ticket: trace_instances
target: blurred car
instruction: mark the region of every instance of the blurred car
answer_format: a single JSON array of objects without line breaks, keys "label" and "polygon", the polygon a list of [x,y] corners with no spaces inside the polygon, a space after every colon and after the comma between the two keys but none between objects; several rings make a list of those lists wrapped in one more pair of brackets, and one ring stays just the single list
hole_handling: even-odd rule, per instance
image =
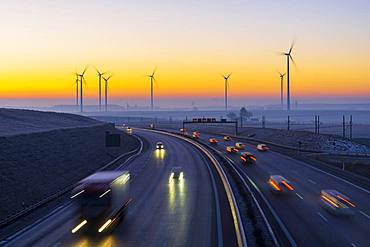
[{"label": "blurred car", "polygon": [[225,136],[223,137],[224,141],[230,141],[231,139],[231,137],[229,136]]},{"label": "blurred car", "polygon": [[243,150],[244,149],[246,145],[245,144],[241,142],[237,142],[236,144],[235,142],[235,147],[240,150]]},{"label": "blurred car", "polygon": [[76,216],[74,219],[73,229],[70,230],[72,234],[83,231],[85,233],[92,233],[95,235],[96,233],[111,232],[114,228],[122,219],[128,206],[132,200],[130,196],[130,173],[127,171],[102,171],[95,173],[80,181],[72,191],[71,198],[76,208]]},{"label": "blurred car", "polygon": [[347,215],[353,215],[354,211],[353,210],[356,206],[352,201],[350,198],[335,190],[331,190],[325,189],[327,190],[321,190],[321,194],[320,195],[322,203],[325,209],[326,209],[332,213],[336,214]]},{"label": "blurred car", "polygon": [[268,184],[269,184],[272,191],[275,192],[287,192],[292,191],[295,189],[287,179],[280,175],[271,175],[268,180]]},{"label": "blurred car", "polygon": [[231,153],[237,153],[238,151],[238,149],[236,147],[232,146],[227,146],[226,148],[226,152]]},{"label": "blurred car", "polygon": [[262,152],[270,150],[269,149],[269,147],[265,144],[258,144],[257,147],[256,147],[258,151],[262,151]]},{"label": "blurred car", "polygon": [[164,144],[161,142],[157,142],[156,144],[156,148],[157,150],[161,150],[164,149]]},{"label": "blurred car", "polygon": [[169,178],[169,183],[171,183],[175,180],[176,181],[182,181],[184,177],[184,173],[182,167],[173,167],[171,170]]},{"label": "blurred car", "polygon": [[199,139],[200,137],[200,133],[197,131],[195,131],[192,133],[192,137],[195,139]]},{"label": "blurred car", "polygon": [[183,128],[182,129],[181,127],[180,132],[182,135],[187,135],[187,129]]},{"label": "blurred car", "polygon": [[131,127],[127,127],[126,130],[128,134],[132,134],[133,130]]},{"label": "blurred car", "polygon": [[255,164],[256,162],[256,157],[252,154],[248,152],[243,152],[240,157],[240,159],[241,159],[243,163],[250,164]]},{"label": "blurred car", "polygon": [[210,144],[217,144],[218,142],[219,141],[215,138],[210,138],[209,140]]},{"label": "blurred car", "polygon": [[149,126],[150,129],[155,129],[155,127],[154,123],[151,123]]}]

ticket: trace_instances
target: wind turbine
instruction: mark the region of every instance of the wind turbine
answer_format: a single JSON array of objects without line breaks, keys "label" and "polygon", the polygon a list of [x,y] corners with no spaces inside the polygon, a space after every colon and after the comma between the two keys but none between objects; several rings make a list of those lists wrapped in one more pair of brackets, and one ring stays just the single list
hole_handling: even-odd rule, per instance
[{"label": "wind turbine", "polygon": [[101,95],[102,97],[101,92],[101,80],[103,75],[107,73],[105,72],[100,72],[96,67],[95,69],[98,75],[99,83],[99,111],[101,111],[101,97],[102,99]]},{"label": "wind turbine", "polygon": [[227,74],[229,75],[221,75],[224,79],[225,83],[224,87],[225,87],[225,109],[227,112],[228,108],[228,85],[229,87],[228,81],[229,77],[230,79],[231,73]]},{"label": "wind turbine", "polygon": [[287,109],[289,112],[291,108],[290,103],[290,59],[295,65],[295,62],[291,54],[294,46],[294,42],[292,42],[291,46],[288,52],[281,52],[281,56],[282,55],[286,56],[287,60]]},{"label": "wind turbine", "polygon": [[149,74],[148,77],[150,77],[151,91],[151,109],[153,112],[154,105],[153,100],[154,94],[153,96],[154,92],[153,92],[154,90],[153,85],[155,81],[155,77],[154,77],[156,70],[156,68],[155,68],[150,76]]},{"label": "wind turbine", "polygon": [[85,67],[85,68],[81,74],[76,74],[80,79],[80,112],[83,112],[83,85],[84,79],[85,81],[84,75],[87,69],[87,67]]},{"label": "wind turbine", "polygon": [[78,90],[79,86],[78,88],[79,79],[79,75],[76,73],[75,72],[76,78],[75,82],[76,84],[76,106],[80,105],[79,104],[78,100],[79,100],[78,92],[80,92]]},{"label": "wind turbine", "polygon": [[283,108],[283,82],[285,74],[286,73],[282,74],[281,72],[278,72],[280,76],[280,93],[281,105]]},{"label": "wind turbine", "polygon": [[108,83],[109,79],[113,76],[111,75],[107,78],[103,77],[103,79],[105,82],[105,110],[107,113],[108,98]]}]

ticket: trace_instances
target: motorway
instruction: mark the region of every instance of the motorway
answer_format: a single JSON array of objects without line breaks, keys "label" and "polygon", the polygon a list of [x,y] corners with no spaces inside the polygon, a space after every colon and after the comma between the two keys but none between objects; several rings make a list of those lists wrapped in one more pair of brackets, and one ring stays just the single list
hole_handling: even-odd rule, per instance
[{"label": "motorway", "polygon": [[[130,185],[132,197],[132,201],[123,220],[111,234],[90,236],[83,234],[72,234],[71,230],[76,223],[76,210],[74,204],[68,203],[58,208],[49,215],[30,227],[16,234],[9,239],[6,246],[236,246],[237,242],[229,204],[224,190],[219,179],[209,167],[210,163],[198,149],[182,140],[177,138],[152,132],[135,130],[135,134],[146,140],[143,153],[123,166],[125,170],[130,170],[132,180]],[[172,166],[182,166],[184,171],[184,183],[168,183],[169,174]],[[162,141],[165,146],[164,152],[158,152],[154,150],[156,141]]]},{"label": "motorway", "polygon": [[[240,168],[244,175],[249,177],[264,196],[270,204],[291,235],[298,246],[369,246],[370,232],[370,192],[349,182],[320,170],[300,161],[270,150],[271,151],[261,153],[257,151],[255,145],[247,144],[246,150],[254,154],[257,159],[256,165],[252,165],[246,166],[241,163],[239,154],[226,154],[225,150],[226,146],[233,145],[239,140],[223,141],[221,136],[210,135],[201,133],[201,141],[208,144],[209,137],[215,137],[220,141],[214,147],[229,157],[236,166]],[[343,217],[332,214],[325,210],[320,203],[320,191],[323,189],[335,189],[350,197],[356,203],[355,214],[351,217]],[[271,193],[267,180],[269,176],[275,174],[281,175],[290,180],[295,189],[292,193],[283,195],[278,195]]]}]

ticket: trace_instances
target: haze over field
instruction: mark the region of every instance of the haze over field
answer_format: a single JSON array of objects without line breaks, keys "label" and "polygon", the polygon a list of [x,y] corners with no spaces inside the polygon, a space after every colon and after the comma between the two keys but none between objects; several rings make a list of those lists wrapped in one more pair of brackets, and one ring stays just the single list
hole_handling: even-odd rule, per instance
[{"label": "haze over field", "polygon": [[3,1],[0,5],[0,26],[3,37],[0,41],[0,97],[2,106],[48,106],[56,104],[73,104],[75,95],[75,72],[81,72],[86,65],[91,66],[87,72],[84,95],[87,104],[97,104],[98,84],[94,66],[113,73],[109,88],[110,103],[149,105],[150,80],[145,76],[158,66],[155,88],[156,104],[163,106],[174,105],[191,106],[193,100],[197,104],[208,105],[223,104],[223,80],[219,73],[233,72],[230,82],[230,104],[279,104],[279,77],[276,70],[286,72],[285,57],[276,55],[275,51],[287,51],[293,39],[297,39],[293,54],[297,67],[292,66],[291,76],[292,104],[296,99],[300,102],[369,102],[370,88],[369,60],[370,54],[370,31],[366,26],[370,21],[370,2],[365,0],[343,1],[295,1],[291,0],[281,1],[244,1],[236,0],[172,1],[168,0],[156,1],[143,0],[139,1],[17,1]]}]

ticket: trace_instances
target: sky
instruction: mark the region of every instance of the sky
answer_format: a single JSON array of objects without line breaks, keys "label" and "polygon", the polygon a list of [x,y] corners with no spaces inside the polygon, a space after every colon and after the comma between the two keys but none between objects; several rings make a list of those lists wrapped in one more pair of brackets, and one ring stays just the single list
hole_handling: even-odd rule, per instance
[{"label": "sky", "polygon": [[334,101],[339,102],[370,102],[370,1],[364,0],[299,0],[155,0],[118,1],[76,0],[33,1],[5,0],[0,2],[0,102],[5,105],[28,104],[52,105],[74,103],[75,93],[75,72],[80,72],[88,65],[84,95],[88,103],[96,104],[98,92],[98,81],[94,66],[112,74],[109,86],[110,102],[124,104],[132,102],[149,105],[150,82],[147,76],[156,67],[155,99],[157,105],[161,102],[212,102],[219,101],[222,106],[224,82],[220,74],[232,72],[229,91],[231,104],[263,102],[279,103],[280,83],[277,71],[286,72],[286,59],[276,52],[288,50],[292,41],[296,40],[292,55],[297,64],[291,69],[291,83],[292,99],[301,101],[316,102]]}]

